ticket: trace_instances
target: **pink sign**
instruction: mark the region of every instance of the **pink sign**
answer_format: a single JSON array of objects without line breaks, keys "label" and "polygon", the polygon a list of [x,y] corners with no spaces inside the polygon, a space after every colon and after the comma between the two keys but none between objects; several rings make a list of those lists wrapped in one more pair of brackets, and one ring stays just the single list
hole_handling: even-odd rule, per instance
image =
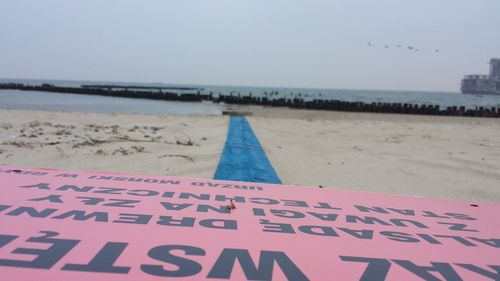
[{"label": "pink sign", "polygon": [[197,179],[83,172],[0,166],[0,280],[161,280],[172,278],[187,280],[474,280],[500,280],[500,204],[448,201],[359,192],[337,189],[325,189]]}]

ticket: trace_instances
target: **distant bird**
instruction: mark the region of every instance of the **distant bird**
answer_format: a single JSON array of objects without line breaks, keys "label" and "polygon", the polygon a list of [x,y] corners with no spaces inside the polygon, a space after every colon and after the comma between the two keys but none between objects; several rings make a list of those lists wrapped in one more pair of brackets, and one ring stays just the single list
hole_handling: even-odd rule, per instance
[{"label": "distant bird", "polygon": [[[406,48],[411,51],[420,52],[424,52],[426,51],[422,48],[418,48],[414,46],[408,45],[403,45],[399,44],[397,45],[393,45],[392,47],[395,48]],[[378,45],[381,47],[383,46],[386,49],[390,49],[391,45],[387,44],[382,44],[382,43]],[[427,51],[431,51],[430,52],[434,51],[436,53],[440,53],[440,49],[436,48],[431,49]],[[372,41],[368,41],[368,46],[372,47],[377,45]]]}]

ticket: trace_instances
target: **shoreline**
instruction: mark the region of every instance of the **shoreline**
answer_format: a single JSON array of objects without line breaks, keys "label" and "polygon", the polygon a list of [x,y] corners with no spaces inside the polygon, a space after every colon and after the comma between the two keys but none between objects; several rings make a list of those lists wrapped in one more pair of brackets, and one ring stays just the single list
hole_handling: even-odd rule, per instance
[{"label": "shoreline", "polygon": [[334,99],[312,98],[300,93],[289,96],[278,95],[278,91],[264,92],[264,96],[240,95],[216,93],[201,93],[199,89],[194,93],[173,92],[168,88],[163,88],[170,91],[163,91],[161,87],[150,87],[151,91],[145,91],[144,87],[111,85],[81,85],[80,87],[58,86],[51,84],[33,85],[18,83],[0,83],[0,90],[36,91],[66,94],[75,94],[143,99],[188,102],[197,102],[208,101],[217,104],[242,105],[256,105],[292,109],[308,109],[347,112],[360,112],[383,113],[418,115],[434,115],[500,118],[500,108],[496,106],[488,107],[480,106],[473,109],[462,106],[454,105],[442,108],[438,105],[419,104],[411,102],[407,103],[383,102],[343,101]]},{"label": "shoreline", "polygon": [[[458,200],[500,202],[500,120],[492,118],[426,116],[298,110],[251,107],[254,115],[247,118],[274,168],[284,184],[316,187],[321,186],[354,190]],[[9,110],[1,109],[0,117],[0,163],[5,165],[130,173],[157,176],[174,176],[212,179],[226,139],[228,116],[182,115],[157,115]]]}]

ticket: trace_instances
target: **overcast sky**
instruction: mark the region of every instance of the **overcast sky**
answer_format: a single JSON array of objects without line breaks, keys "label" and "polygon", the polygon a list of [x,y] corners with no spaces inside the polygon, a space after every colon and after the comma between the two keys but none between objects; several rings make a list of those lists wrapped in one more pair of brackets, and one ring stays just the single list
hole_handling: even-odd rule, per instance
[{"label": "overcast sky", "polygon": [[[287,0],[180,0],[176,1],[78,0],[0,0],[0,78],[59,79],[150,82],[226,85],[273,86],[317,88],[420,90],[457,91],[463,74],[488,73],[488,62],[491,57],[500,57],[500,0],[494,0]],[[403,48],[395,48],[399,44],[423,49],[418,52]],[[369,47],[368,41],[373,41],[376,46]]]}]

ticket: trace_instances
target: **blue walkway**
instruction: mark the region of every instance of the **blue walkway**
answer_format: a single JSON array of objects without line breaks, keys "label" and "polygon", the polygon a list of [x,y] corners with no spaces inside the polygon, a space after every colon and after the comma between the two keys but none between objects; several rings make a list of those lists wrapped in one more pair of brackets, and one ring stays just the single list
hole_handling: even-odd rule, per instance
[{"label": "blue walkway", "polygon": [[281,184],[281,182],[266,156],[264,151],[244,116],[231,116],[226,143],[213,179],[223,180],[240,181],[266,183]]}]

